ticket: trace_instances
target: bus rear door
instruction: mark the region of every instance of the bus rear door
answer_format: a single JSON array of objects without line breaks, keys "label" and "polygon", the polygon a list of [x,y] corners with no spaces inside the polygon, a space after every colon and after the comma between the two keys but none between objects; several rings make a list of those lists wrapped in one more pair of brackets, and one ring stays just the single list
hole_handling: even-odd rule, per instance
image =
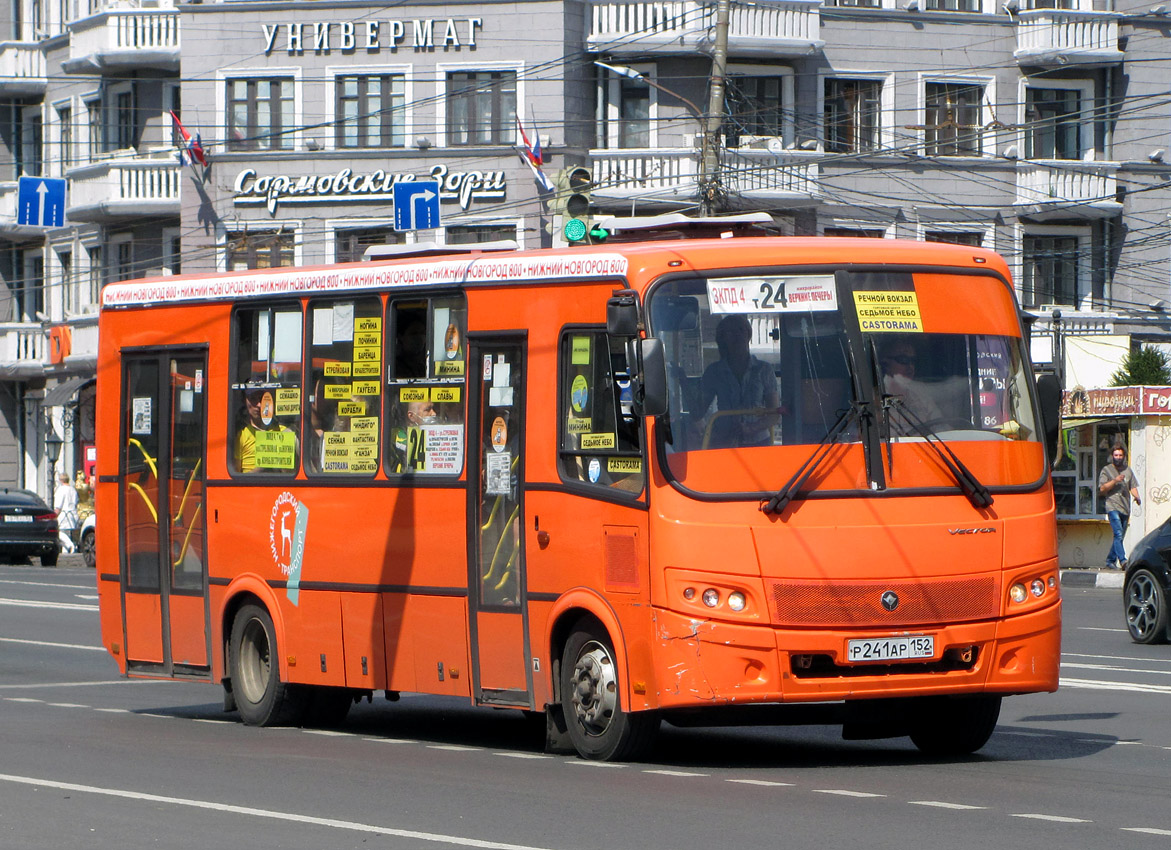
[{"label": "bus rear door", "polygon": [[126,658],[129,672],[210,676],[206,564],[204,556],[204,438],[206,422],[206,353],[202,351],[168,349],[164,351],[123,352],[123,438],[119,467],[122,600]]},{"label": "bus rear door", "polygon": [[469,343],[469,477],[469,613],[474,693],[478,703],[531,706],[532,678],[525,660],[529,657],[523,538],[525,523],[523,506],[524,392],[525,345],[523,336],[470,336]]}]

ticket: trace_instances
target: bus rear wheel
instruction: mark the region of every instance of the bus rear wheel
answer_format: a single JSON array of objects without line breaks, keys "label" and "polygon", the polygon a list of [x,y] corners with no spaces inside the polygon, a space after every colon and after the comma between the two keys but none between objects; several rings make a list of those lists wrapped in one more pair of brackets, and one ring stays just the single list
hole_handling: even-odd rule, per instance
[{"label": "bus rear wheel", "polygon": [[263,726],[296,725],[300,723],[305,707],[303,690],[280,681],[279,656],[274,625],[270,615],[260,606],[249,604],[241,608],[234,618],[230,640],[230,668],[232,680],[232,692],[241,718],[246,725]]},{"label": "bus rear wheel", "polygon": [[972,754],[983,747],[992,735],[998,720],[1002,700],[1000,696],[981,696],[928,698],[919,701],[912,722],[911,740],[923,754],[935,757],[954,757]]},{"label": "bus rear wheel", "polygon": [[601,630],[589,625],[574,631],[567,640],[561,664],[560,690],[561,704],[568,733],[573,746],[584,759],[603,761],[636,759],[650,748],[659,727],[658,715],[650,712],[627,712],[622,708],[620,683],[613,650],[609,640]]}]

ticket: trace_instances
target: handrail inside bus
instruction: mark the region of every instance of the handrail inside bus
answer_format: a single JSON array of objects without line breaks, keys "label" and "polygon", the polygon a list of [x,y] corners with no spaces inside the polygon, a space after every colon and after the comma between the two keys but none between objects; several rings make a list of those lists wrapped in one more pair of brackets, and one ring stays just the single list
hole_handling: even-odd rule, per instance
[{"label": "handrail inside bus", "polygon": [[154,460],[147,452],[140,441],[132,437],[128,439],[128,444],[137,448],[143,456],[143,457],[150,468],[152,473],[156,479],[158,478],[157,468]]},{"label": "handrail inside bus", "polygon": [[172,564],[173,567],[178,567],[183,560],[189,545],[190,538],[196,526],[196,521],[202,509],[202,503],[200,503],[196,509],[189,525],[178,557]]},{"label": "handrail inside bus", "polygon": [[185,504],[193,486],[197,475],[202,463],[202,458],[200,458],[190,474],[182,497],[175,516],[173,522],[177,523],[181,517]]},{"label": "handrail inside bus", "polygon": [[155,523],[157,524],[158,520],[158,515],[155,506],[142,487],[136,483],[127,481],[128,487],[137,491],[149,509]]}]

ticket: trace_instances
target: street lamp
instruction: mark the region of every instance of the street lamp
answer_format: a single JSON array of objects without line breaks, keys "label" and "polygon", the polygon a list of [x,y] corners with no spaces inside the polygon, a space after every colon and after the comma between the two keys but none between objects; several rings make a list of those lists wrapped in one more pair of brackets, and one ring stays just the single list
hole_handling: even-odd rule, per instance
[{"label": "street lamp", "polygon": [[53,498],[55,466],[60,456],[63,443],[64,442],[50,426],[48,433],[45,438],[45,447],[46,459],[48,462],[48,497],[51,503]]}]

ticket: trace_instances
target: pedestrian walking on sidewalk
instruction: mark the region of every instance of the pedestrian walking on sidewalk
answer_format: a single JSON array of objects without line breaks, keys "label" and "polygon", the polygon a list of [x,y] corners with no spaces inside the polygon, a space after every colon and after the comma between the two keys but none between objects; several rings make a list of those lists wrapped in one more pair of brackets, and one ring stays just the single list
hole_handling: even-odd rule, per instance
[{"label": "pedestrian walking on sidewalk", "polygon": [[78,495],[67,473],[61,473],[58,477],[59,482],[54,493],[54,508],[58,514],[59,537],[61,545],[61,551],[67,554],[73,553],[75,548],[72,538],[72,531],[77,527],[78,519]]},{"label": "pedestrian walking on sidewalk", "polygon": [[1136,505],[1141,505],[1137,480],[1126,461],[1126,450],[1121,446],[1115,446],[1112,451],[1112,461],[1101,469],[1098,482],[1100,494],[1105,497],[1105,507],[1113,534],[1112,545],[1107,557],[1106,568],[1111,569],[1125,569],[1127,559],[1123,545],[1123,539],[1129,523],[1131,502],[1132,497]]}]

